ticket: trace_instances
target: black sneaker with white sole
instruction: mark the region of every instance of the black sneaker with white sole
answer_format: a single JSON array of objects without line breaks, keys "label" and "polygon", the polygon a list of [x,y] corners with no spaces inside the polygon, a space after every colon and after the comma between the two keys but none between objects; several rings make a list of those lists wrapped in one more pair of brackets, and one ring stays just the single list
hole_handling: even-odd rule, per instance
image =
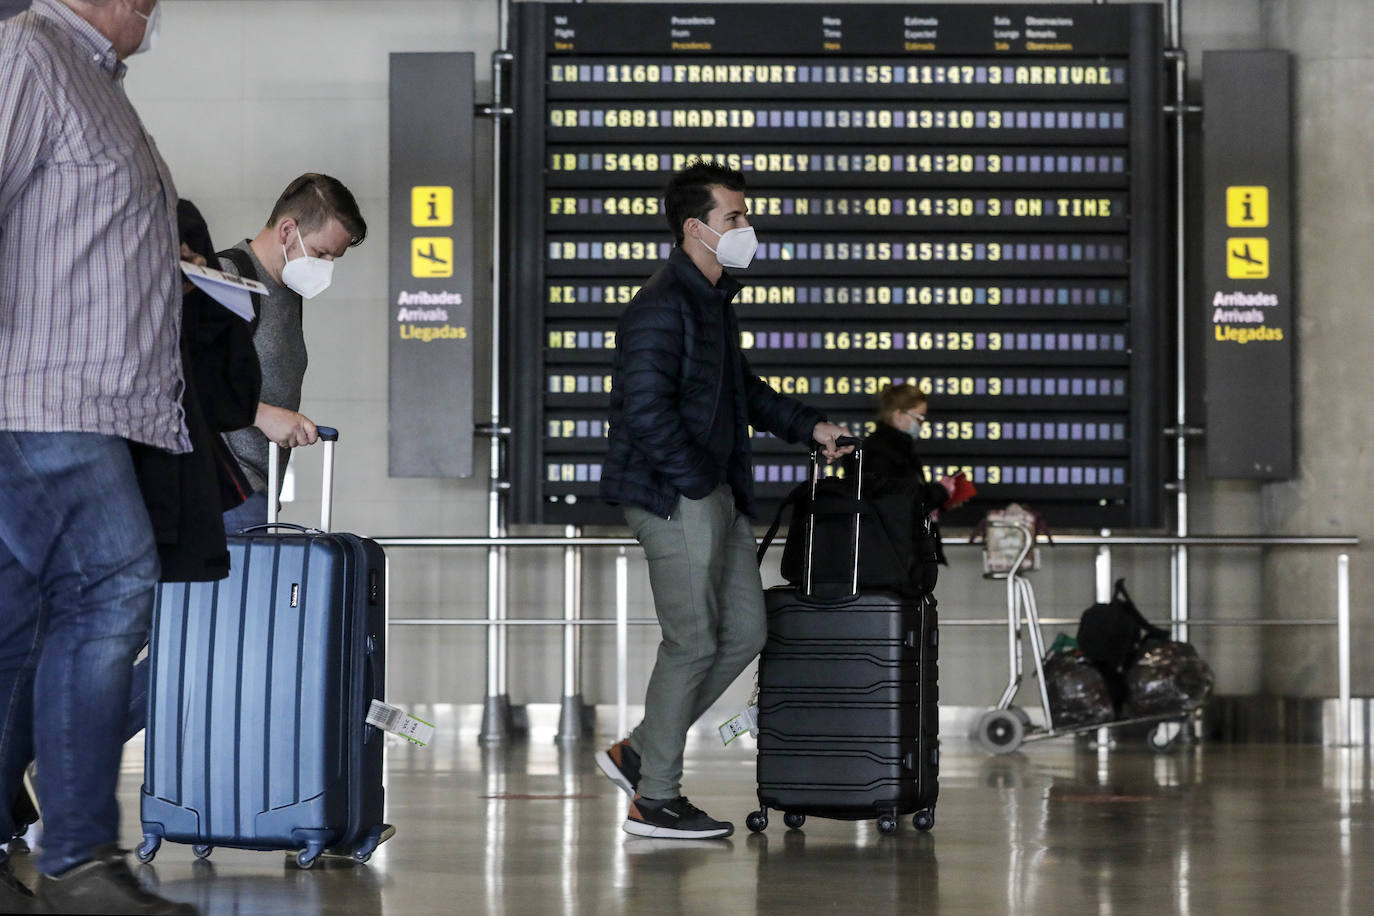
[{"label": "black sneaker with white sole", "polygon": [[595,759],[599,767],[607,777],[624,791],[633,799],[640,778],[641,758],[631,745],[630,740],[626,738],[607,749],[596,753]]},{"label": "black sneaker with white sole", "polygon": [[649,799],[636,795],[631,804],[628,817],[622,827],[625,832],[635,836],[670,839],[707,839],[728,837],[734,832],[733,824],[712,819],[703,811],[690,803],[685,796],[664,800]]}]

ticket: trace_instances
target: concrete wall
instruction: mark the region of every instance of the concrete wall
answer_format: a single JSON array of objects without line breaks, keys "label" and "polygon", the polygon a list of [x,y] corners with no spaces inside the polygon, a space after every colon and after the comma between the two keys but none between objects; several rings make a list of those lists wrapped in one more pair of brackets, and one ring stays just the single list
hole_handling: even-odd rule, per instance
[{"label": "concrete wall", "polygon": [[[336,487],[335,526],[375,535],[483,535],[486,527],[486,449],[477,454],[477,477],[466,480],[392,480],[386,471],[387,54],[394,51],[472,51],[477,55],[478,101],[490,100],[489,55],[497,46],[496,0],[165,0],[164,39],[155,54],[133,60],[127,87],[172,168],[181,193],[199,204],[221,246],[257,231],[284,184],[305,169],[330,172],[354,189],[371,224],[369,239],[339,262],[334,287],[305,308],[311,358],[303,412],[343,430]],[[1364,0],[1184,0],[1186,43],[1195,66],[1205,48],[1286,47],[1296,52],[1300,273],[1300,478],[1290,484],[1263,486],[1205,481],[1200,460],[1192,462],[1194,533],[1371,533],[1364,484],[1369,457],[1359,379],[1371,320],[1358,288],[1371,209],[1369,178],[1358,167],[1367,159],[1374,13]],[[1257,550],[1193,553],[1193,614],[1199,618],[1326,615],[1332,607],[1334,555],[1315,551],[1265,557]],[[1334,693],[1330,630],[1287,630],[1266,639],[1254,629],[1195,630],[1195,641],[1216,666],[1222,690]],[[396,702],[477,703],[483,698],[485,645],[481,630],[468,627],[398,627],[392,632],[391,695]],[[393,617],[480,616],[485,613],[486,567],[483,551],[394,550],[391,557]],[[997,629],[946,626],[942,698],[950,704],[990,704],[1005,681],[1005,641]],[[562,690],[558,631],[520,628],[510,634],[510,694],[515,702],[555,702]],[[558,617],[562,606],[561,550],[512,551],[509,597],[514,617]],[[1044,616],[1075,617],[1093,598],[1093,551],[1063,547],[1050,550],[1035,583]],[[1004,607],[1000,586],[980,579],[977,550],[955,549],[939,590],[944,620],[996,617]],[[1118,549],[1114,561],[1148,615],[1167,618],[1169,585],[1167,552]],[[586,696],[597,703],[614,700],[613,635],[597,627],[585,637]],[[587,614],[608,617],[613,611],[612,552],[591,550],[583,573]],[[477,284],[477,416],[486,417],[489,295]],[[287,520],[313,520],[318,512],[316,461],[304,452],[296,461],[301,499],[285,512]],[[652,627],[632,631],[630,694],[640,698],[657,640]],[[490,207],[490,130],[483,123],[478,133],[477,213]],[[652,603],[641,559],[631,552],[631,617],[652,617]],[[1357,604],[1359,646],[1371,645],[1369,603]],[[1374,590],[1359,553],[1354,562],[1356,598]],[[1374,669],[1362,662],[1356,666],[1357,691],[1374,692]],[[489,241],[479,237],[476,260],[480,274],[490,266]],[[1190,412],[1200,420],[1201,397],[1194,384]],[[740,684],[730,700],[742,702],[747,688]]]}]

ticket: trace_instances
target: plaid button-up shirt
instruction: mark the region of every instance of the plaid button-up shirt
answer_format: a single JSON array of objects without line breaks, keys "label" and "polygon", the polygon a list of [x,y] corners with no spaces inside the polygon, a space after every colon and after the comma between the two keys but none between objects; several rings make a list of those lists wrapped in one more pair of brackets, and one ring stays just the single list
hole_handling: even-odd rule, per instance
[{"label": "plaid button-up shirt", "polygon": [[34,0],[32,10],[0,23],[0,430],[45,432],[76,431],[116,435],[179,453],[191,450],[180,401],[183,385],[179,348],[180,310],[176,192],[167,168],[123,90],[124,68],[108,38],[57,0]]}]

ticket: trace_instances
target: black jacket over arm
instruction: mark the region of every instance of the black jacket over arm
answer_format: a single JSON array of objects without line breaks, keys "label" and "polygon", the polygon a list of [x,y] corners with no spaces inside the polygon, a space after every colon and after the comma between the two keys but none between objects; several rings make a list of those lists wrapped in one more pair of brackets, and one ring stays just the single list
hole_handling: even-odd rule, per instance
[{"label": "black jacket over arm", "polygon": [[177,456],[140,443],[130,443],[131,454],[160,555],[163,581],[212,581],[225,577],[230,567],[221,512],[242,502],[251,489],[218,433],[254,423],[262,376],[248,323],[195,288],[183,296],[181,351],[185,384],[182,401],[193,451]]},{"label": "black jacket over arm", "polygon": [[674,248],[669,259],[645,284],[624,311],[618,323],[612,386],[608,453],[601,473],[600,494],[608,502],[635,505],[666,519],[671,513],[680,494],[696,500],[709,494],[718,483],[719,469],[706,446],[714,420],[724,370],[735,373],[735,444],[725,474],[741,513],[754,515],[752,455],[748,432],[749,424],[793,443],[808,440],[815,425],[825,418],[818,412],[774,391],[753,373],[739,346],[738,322],[730,302],[741,286],[726,273],[714,287],[680,248]]}]

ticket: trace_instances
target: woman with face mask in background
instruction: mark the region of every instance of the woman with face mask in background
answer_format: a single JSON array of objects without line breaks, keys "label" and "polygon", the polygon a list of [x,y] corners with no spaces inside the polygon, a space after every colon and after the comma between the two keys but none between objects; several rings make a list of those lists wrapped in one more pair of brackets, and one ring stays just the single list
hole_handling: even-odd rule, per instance
[{"label": "woman with face mask in background", "polygon": [[[925,466],[916,447],[927,421],[928,400],[925,393],[914,385],[901,383],[884,387],[878,395],[878,412],[874,431],[864,439],[864,472],[867,479],[915,478],[923,483],[919,490],[926,506],[932,509],[953,509],[965,500],[955,501],[955,478],[943,477],[937,482],[928,481]],[[938,560],[944,564],[944,555],[941,549]]]}]

